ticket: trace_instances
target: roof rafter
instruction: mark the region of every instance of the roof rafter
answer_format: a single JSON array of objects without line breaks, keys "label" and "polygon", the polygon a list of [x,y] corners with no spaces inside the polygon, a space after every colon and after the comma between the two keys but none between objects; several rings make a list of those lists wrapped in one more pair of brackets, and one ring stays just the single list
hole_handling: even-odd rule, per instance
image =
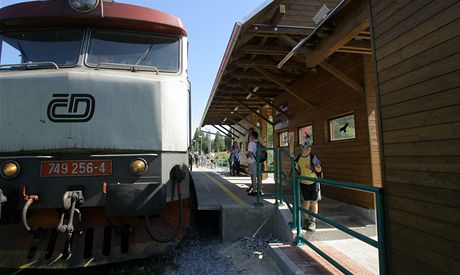
[{"label": "roof rafter", "polygon": [[291,86],[290,86],[285,83],[279,78],[271,73],[262,69],[256,68],[256,72],[257,71],[263,75],[268,79],[272,81],[278,85],[290,94],[297,98],[299,100],[303,103],[309,107],[315,107],[313,104],[301,97],[296,93],[294,91]]}]

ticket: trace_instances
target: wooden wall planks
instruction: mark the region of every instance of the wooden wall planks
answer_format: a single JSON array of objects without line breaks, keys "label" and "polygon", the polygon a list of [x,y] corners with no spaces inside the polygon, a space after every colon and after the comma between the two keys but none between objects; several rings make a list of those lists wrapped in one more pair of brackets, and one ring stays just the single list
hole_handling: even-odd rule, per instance
[{"label": "wooden wall planks", "polygon": [[[275,131],[275,144],[279,146],[278,133],[286,131],[295,131],[295,155],[300,153],[301,148],[298,142],[298,129],[308,124],[313,124],[313,132],[314,144],[312,152],[318,155],[322,162],[324,171],[327,178],[370,185],[381,186],[380,164],[375,117],[369,115],[376,109],[375,98],[375,86],[372,64],[369,59],[365,65],[362,55],[338,53],[331,56],[329,63],[360,84],[364,87],[364,66],[366,66],[368,82],[366,87],[369,91],[369,107],[367,103],[367,94],[359,95],[348,86],[324,70],[320,69],[314,73],[309,73],[293,87],[302,97],[321,106],[317,108],[309,108],[287,93],[283,93],[275,99],[275,105],[288,102],[288,112],[291,117],[289,127]],[[333,142],[329,141],[328,119],[352,112],[355,116],[356,138],[352,139]],[[375,208],[373,194],[340,189],[323,185],[323,193],[327,196],[367,208]],[[283,162],[284,169],[288,169],[288,162]],[[369,121],[373,121],[374,125],[370,128]]]},{"label": "wooden wall planks", "polygon": [[460,268],[460,173],[460,2],[448,0],[444,1],[429,1],[421,0],[411,1],[371,0],[371,21],[379,92],[383,146],[383,158],[385,170],[384,178],[389,270],[389,274],[456,273]]}]

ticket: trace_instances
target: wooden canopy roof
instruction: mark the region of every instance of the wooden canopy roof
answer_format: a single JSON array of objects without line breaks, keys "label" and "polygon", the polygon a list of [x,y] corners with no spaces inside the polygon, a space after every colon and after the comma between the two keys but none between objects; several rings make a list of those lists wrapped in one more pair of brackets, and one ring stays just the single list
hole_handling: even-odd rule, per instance
[{"label": "wooden canopy roof", "polygon": [[[272,104],[272,100],[282,93],[287,92],[293,95],[308,107],[315,107],[312,103],[292,89],[295,83],[319,66],[344,81],[358,91],[361,87],[328,64],[325,59],[336,52],[348,52],[362,54],[371,54],[370,37],[368,21],[368,7],[365,1],[352,2],[347,0],[337,1],[275,0],[264,5],[257,10],[254,15],[243,22],[236,23],[218,72],[200,126],[211,125],[233,125],[251,114],[256,114],[267,122],[271,123],[268,118],[262,116],[260,110],[263,106],[270,106],[284,115],[289,116]],[[312,19],[324,4],[330,9],[325,19],[317,25]]]}]

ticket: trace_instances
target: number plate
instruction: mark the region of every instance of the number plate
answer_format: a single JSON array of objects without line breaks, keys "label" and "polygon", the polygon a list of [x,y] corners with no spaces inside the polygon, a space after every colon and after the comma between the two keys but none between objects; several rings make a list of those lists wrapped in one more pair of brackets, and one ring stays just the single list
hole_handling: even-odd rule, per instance
[{"label": "number plate", "polygon": [[45,161],[41,162],[41,176],[44,177],[71,176],[92,176],[111,175],[112,171],[112,160],[67,160],[65,161]]}]

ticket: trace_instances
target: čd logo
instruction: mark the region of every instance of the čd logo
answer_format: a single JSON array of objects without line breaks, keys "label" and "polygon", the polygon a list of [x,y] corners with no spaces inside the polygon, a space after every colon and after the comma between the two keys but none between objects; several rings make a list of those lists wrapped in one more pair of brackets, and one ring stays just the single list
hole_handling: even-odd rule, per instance
[{"label": "\u010dd logo", "polygon": [[53,94],[54,99],[49,102],[47,109],[47,115],[50,121],[57,122],[85,122],[90,121],[94,113],[95,107],[95,99],[92,95],[88,94]]}]

